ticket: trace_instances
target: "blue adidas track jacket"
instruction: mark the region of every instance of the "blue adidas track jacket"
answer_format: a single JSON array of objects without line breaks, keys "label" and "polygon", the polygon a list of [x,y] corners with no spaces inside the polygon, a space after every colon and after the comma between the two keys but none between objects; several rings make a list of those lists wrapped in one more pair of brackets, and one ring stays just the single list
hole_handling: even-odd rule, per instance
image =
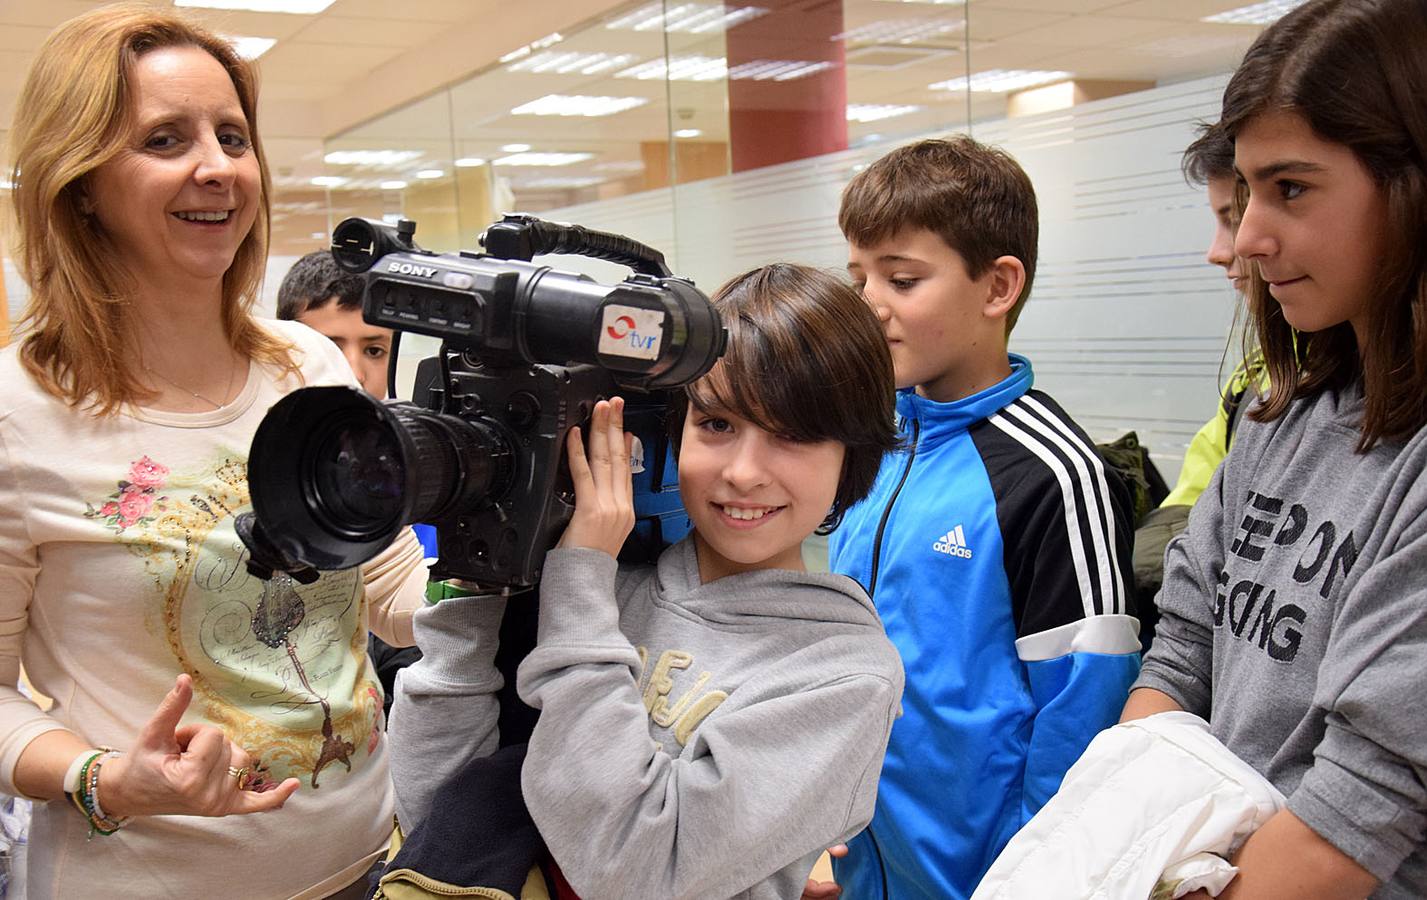
[{"label": "blue adidas track jacket", "polygon": [[1032,390],[1033,373],[1028,359],[1011,354],[1012,375],[983,392],[952,403],[933,403],[906,389],[897,396],[908,448],[886,457],[871,496],[850,510],[830,542],[831,568],[864,584],[905,664],[903,716],[894,724],[871,826],[849,844],[849,855],[833,865],[844,896],[858,900],[968,897],[1006,842],[1057,790],[1064,774],[1096,733],[1116,721],[1139,669],[1138,625],[1130,603],[1132,520],[1129,494],[1117,476],[1107,471],[1088,438],[1048,396]]}]

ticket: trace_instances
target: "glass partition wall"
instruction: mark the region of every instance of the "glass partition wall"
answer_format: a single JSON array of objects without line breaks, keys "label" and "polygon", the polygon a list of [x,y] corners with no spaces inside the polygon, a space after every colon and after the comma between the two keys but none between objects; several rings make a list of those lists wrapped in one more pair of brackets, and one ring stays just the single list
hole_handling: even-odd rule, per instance
[{"label": "glass partition wall", "polygon": [[[1227,0],[637,0],[575,26],[552,21],[552,31],[460,82],[325,141],[325,174],[311,184],[278,186],[274,253],[291,257],[323,245],[330,226],[347,215],[415,219],[419,243],[434,250],[473,248],[480,231],[503,211],[520,210],[629,235],[663,251],[674,269],[709,290],[743,269],[779,258],[842,269],[846,251],[835,222],[840,189],[854,173],[890,148],[917,138],[964,132],[1012,151],[1036,183],[1041,209],[1041,256],[1036,288],[1011,344],[1035,359],[1037,378],[1100,438],[1135,428],[1172,479],[1188,438],[1211,412],[1219,381],[1233,361],[1234,296],[1201,255],[1211,224],[1199,189],[1183,184],[1177,161],[1198,119],[1213,117],[1224,79],[1262,26],[1296,3],[1292,0],[1240,6]],[[621,277],[618,266],[564,257],[551,263],[606,279]]]},{"label": "glass partition wall", "polygon": [[647,221],[644,236],[663,239],[677,230],[680,186],[805,159],[899,136],[967,128],[971,108],[965,83],[971,43],[965,4],[864,0],[754,0],[722,3],[657,0],[621,6],[600,19],[546,35],[460,83],[326,140],[324,175],[308,186],[288,185],[280,191],[277,252],[293,255],[321,241],[311,236],[348,214],[407,216],[417,220],[423,243],[439,250],[471,245],[475,235],[501,210],[538,212],[653,193],[664,194],[665,221]]},{"label": "glass partition wall", "polygon": [[[663,251],[674,269],[709,289],[751,266],[782,258],[842,269],[847,251],[835,224],[840,189],[854,173],[890,148],[920,137],[966,132],[1011,151],[1033,177],[1040,204],[1040,259],[1034,292],[1012,338],[1012,348],[1033,356],[1037,376],[1099,438],[1135,427],[1171,479],[1188,438],[1205,418],[1238,348],[1231,336],[1236,300],[1222,277],[1202,260],[1211,225],[1200,189],[1183,184],[1177,162],[1199,119],[1214,117],[1225,79],[1261,28],[1300,0],[711,0],[632,0],[586,22],[550,21],[550,32],[448,87],[324,140],[324,172],[316,179],[276,170],[272,254],[261,309],[270,313],[280,277],[300,254],[325,247],[332,225],[349,215],[415,219],[421,245],[443,251],[474,247],[479,232],[503,211],[520,210],[630,235]],[[5,257],[2,310],[13,324],[28,297],[11,259]],[[553,263],[607,279],[621,277],[618,266],[564,257]],[[405,371],[427,350],[414,340],[402,356]],[[9,182],[0,184],[0,210],[8,224]]]}]

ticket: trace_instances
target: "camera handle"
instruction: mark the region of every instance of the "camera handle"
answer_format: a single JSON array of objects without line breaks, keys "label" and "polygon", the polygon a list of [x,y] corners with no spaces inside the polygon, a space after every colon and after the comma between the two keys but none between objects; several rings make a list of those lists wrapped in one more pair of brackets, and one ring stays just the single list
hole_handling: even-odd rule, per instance
[{"label": "camera handle", "polygon": [[575,225],[547,222],[527,214],[506,214],[501,221],[493,224],[480,236],[479,241],[486,253],[497,258],[530,261],[538,254],[571,254],[601,259],[624,265],[636,272],[661,278],[673,276],[662,253],[630,238]]}]

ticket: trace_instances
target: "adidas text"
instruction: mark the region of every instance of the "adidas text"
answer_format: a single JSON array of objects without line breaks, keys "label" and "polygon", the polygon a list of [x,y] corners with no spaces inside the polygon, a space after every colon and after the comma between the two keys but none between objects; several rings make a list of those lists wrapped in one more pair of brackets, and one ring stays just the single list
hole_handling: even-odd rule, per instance
[{"label": "adidas text", "polygon": [[963,527],[959,525],[945,534],[932,545],[932,549],[937,552],[965,559],[972,559],[973,553],[966,545]]}]

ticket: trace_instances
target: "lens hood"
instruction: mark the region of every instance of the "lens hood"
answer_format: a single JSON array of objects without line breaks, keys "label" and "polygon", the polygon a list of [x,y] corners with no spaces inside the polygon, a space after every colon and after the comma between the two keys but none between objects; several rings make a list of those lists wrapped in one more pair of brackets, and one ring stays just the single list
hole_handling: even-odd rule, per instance
[{"label": "lens hood", "polygon": [[304,388],[293,392],[274,405],[256,431],[249,459],[249,481],[256,521],[272,543],[288,558],[321,570],[350,568],[366,561],[388,546],[402,526],[407,524],[419,491],[414,489],[415,473],[408,466],[416,451],[397,417],[372,396],[350,386]]}]

